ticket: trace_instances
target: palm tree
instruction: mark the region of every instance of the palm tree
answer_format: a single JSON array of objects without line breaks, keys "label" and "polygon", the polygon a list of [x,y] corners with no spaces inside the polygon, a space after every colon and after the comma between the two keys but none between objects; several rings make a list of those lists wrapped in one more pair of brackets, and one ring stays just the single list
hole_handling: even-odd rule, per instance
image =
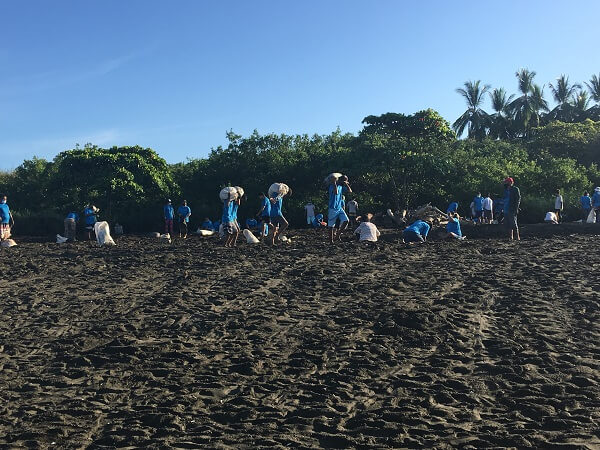
[{"label": "palm tree", "polygon": [[584,121],[588,117],[590,98],[588,92],[582,89],[576,95],[572,106],[574,114],[574,118],[576,122],[580,122]]},{"label": "palm tree", "polygon": [[536,84],[533,84],[531,91],[531,105],[532,111],[531,124],[535,127],[539,127],[540,123],[541,113],[549,110],[547,101],[544,99],[544,95],[543,88]]},{"label": "palm tree", "polygon": [[591,95],[591,97],[596,103],[595,105],[588,109],[588,117],[593,120],[600,121],[600,77],[596,75],[593,75],[589,83],[585,83]]},{"label": "palm tree", "polygon": [[573,121],[573,101],[578,92],[581,88],[581,85],[577,83],[570,85],[568,76],[562,75],[556,79],[557,80],[555,84],[550,83],[549,86],[557,105],[547,116],[552,120],[559,120],[565,122]]},{"label": "palm tree", "polygon": [[474,81],[476,82],[469,81],[464,83],[464,88],[459,88],[455,90],[464,97],[467,103],[468,108],[452,125],[458,136],[461,136],[466,128],[468,129],[468,137],[471,138],[481,139],[485,137],[488,126],[488,115],[481,107],[484,95],[490,89],[490,85],[481,85],[481,80]]},{"label": "palm tree", "polygon": [[515,95],[508,96],[504,88],[497,88],[490,92],[489,94],[492,106],[495,113],[490,116],[490,121],[489,125],[491,138],[500,139],[511,138],[510,127],[511,124],[508,115],[509,111],[508,107]]},{"label": "palm tree", "polygon": [[524,68],[517,71],[515,75],[518,79],[518,86],[519,90],[522,95],[513,100],[509,105],[509,108],[512,113],[515,124],[520,133],[524,138],[527,134],[531,127],[531,120],[535,115],[535,107],[533,103],[532,94],[534,87],[533,82],[536,72]]}]

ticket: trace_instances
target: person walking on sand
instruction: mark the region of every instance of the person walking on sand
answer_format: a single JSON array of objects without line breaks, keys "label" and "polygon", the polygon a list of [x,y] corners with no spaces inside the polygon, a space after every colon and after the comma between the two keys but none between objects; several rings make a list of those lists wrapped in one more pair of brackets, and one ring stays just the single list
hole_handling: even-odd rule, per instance
[{"label": "person walking on sand", "polygon": [[377,228],[371,221],[373,214],[369,213],[360,217],[360,223],[354,232],[355,235],[357,235],[359,242],[377,242],[380,233]]},{"label": "person walking on sand", "polygon": [[431,228],[430,224],[422,220],[417,220],[404,229],[403,234],[403,241],[405,244],[416,243],[420,244],[425,242],[428,234]]},{"label": "person walking on sand", "polygon": [[592,206],[594,210],[595,214],[595,223],[600,223],[600,187],[596,187],[594,191],[594,193],[592,197]]},{"label": "person walking on sand", "polygon": [[260,227],[261,232],[260,235],[260,239],[268,235],[269,226],[270,222],[271,204],[270,200],[264,193],[260,193],[259,197],[260,201],[260,207],[257,213],[257,217],[259,217],[261,222]]},{"label": "person walking on sand", "polygon": [[475,223],[479,223],[479,224],[483,223],[483,204],[484,200],[480,192],[474,197],[473,203],[474,205],[474,213],[475,211],[474,217]]},{"label": "person walking on sand", "polygon": [[583,223],[586,223],[588,218],[589,217],[592,206],[592,201],[590,196],[588,192],[586,191],[585,191],[582,196],[580,200],[582,209],[583,211]]},{"label": "person walking on sand", "polygon": [[564,202],[563,197],[560,192],[560,188],[556,190],[555,203],[555,207],[554,211],[557,217],[557,221],[560,222],[562,218],[561,216],[564,208]]},{"label": "person walking on sand", "polygon": [[99,209],[90,203],[84,208],[84,215],[87,234],[88,240],[92,239],[91,237],[92,233],[95,233],[94,228],[95,230],[95,224],[97,221],[97,217]]},{"label": "person walking on sand", "polygon": [[313,201],[309,201],[305,206],[304,208],[306,213],[306,217],[307,225],[310,227],[315,217],[315,205],[311,202]]},{"label": "person walking on sand", "polygon": [[166,204],[164,205],[163,210],[164,219],[165,225],[165,233],[171,234],[169,236],[174,236],[173,228],[174,214],[174,209],[172,205],[171,199],[168,199]]},{"label": "person walking on sand", "polygon": [[14,219],[7,203],[7,196],[3,194],[0,194],[0,242],[10,238],[11,234],[11,228],[14,227]]},{"label": "person walking on sand", "polygon": [[508,233],[509,240],[515,239],[519,242],[520,236],[518,225],[517,217],[519,210],[521,199],[521,194],[519,188],[515,186],[513,178],[507,177],[504,181],[505,188],[504,205],[504,220]]},{"label": "person walking on sand", "polygon": [[354,226],[356,223],[359,207],[358,203],[354,198],[348,202],[347,205],[348,215],[350,223],[350,226]]},{"label": "person walking on sand", "polygon": [[282,211],[283,203],[283,196],[273,191],[270,201],[270,224],[271,224],[269,233],[271,237],[271,245],[275,245],[276,236],[280,239],[283,234],[289,225],[288,221],[286,219],[283,215]]},{"label": "person walking on sand", "polygon": [[493,201],[490,194],[488,192],[487,197],[483,199],[483,219],[484,223],[489,224],[491,224],[493,220]]},{"label": "person walking on sand", "polygon": [[69,212],[64,220],[64,236],[67,240],[72,241],[76,241],[76,227],[79,220],[79,215],[75,212],[71,211],[73,212]]},{"label": "person walking on sand", "polygon": [[221,219],[221,225],[223,232],[225,235],[225,247],[233,247],[235,244],[240,231],[236,221],[236,205],[239,205],[239,198],[234,200],[232,199],[224,200],[223,207],[223,211]]},{"label": "person walking on sand", "polygon": [[179,219],[179,237],[185,239],[187,238],[189,221],[189,217],[191,216],[191,208],[187,205],[187,201],[183,200],[182,204],[177,211]]},{"label": "person walking on sand", "polygon": [[[341,235],[348,226],[348,217],[344,210],[344,204],[343,195],[345,192],[352,193],[347,176],[342,175],[339,179],[333,178],[331,180],[328,189],[329,194],[328,213],[328,223],[331,245],[335,242],[336,238],[341,240]],[[339,227],[336,235],[335,227],[339,220]]]}]

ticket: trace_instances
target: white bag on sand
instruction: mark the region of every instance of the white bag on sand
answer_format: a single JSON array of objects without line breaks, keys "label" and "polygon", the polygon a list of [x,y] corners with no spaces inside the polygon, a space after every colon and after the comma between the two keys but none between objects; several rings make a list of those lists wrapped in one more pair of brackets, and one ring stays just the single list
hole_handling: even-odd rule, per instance
[{"label": "white bag on sand", "polygon": [[595,210],[592,208],[587,218],[586,223],[595,223]]},{"label": "white bag on sand", "polygon": [[289,186],[283,183],[273,183],[269,188],[268,193],[269,197],[272,197],[274,193],[275,194],[282,197],[288,194],[290,190]]},{"label": "white bag on sand", "polygon": [[215,232],[210,230],[198,229],[195,233],[201,236],[211,236],[215,234]]},{"label": "white bag on sand", "polygon": [[256,237],[250,230],[246,229],[244,229],[243,232],[243,234],[246,239],[248,244],[255,244],[259,243],[259,241]]},{"label": "white bag on sand", "polygon": [[158,232],[152,232],[148,234],[150,235],[148,236],[155,238],[160,238],[161,234]]},{"label": "white bag on sand", "polygon": [[101,222],[96,222],[94,227],[97,241],[100,246],[107,245],[116,245],[110,234],[109,225],[105,220]]},{"label": "white bag on sand", "polygon": [[221,190],[219,194],[220,199],[223,201],[232,200],[236,200],[244,195],[244,191],[242,187],[237,186],[235,187],[226,187]]},{"label": "white bag on sand", "polygon": [[329,174],[324,180],[325,183],[330,183],[333,181],[337,181],[342,175],[341,173],[337,173],[336,172]]},{"label": "white bag on sand", "polygon": [[64,237],[59,234],[57,234],[56,237],[56,243],[63,244],[61,243],[66,243],[68,240],[68,238]]},{"label": "white bag on sand", "polygon": [[1,242],[0,246],[3,247],[9,248],[17,245],[15,241],[12,239],[6,239]]}]

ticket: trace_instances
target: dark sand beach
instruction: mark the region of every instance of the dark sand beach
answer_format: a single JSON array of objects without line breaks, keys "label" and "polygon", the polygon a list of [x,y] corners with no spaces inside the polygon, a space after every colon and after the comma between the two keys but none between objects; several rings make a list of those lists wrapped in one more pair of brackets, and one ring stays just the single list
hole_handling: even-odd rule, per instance
[{"label": "dark sand beach", "polygon": [[25,239],[16,247],[0,251],[0,447],[112,448],[127,447],[186,448],[331,447],[342,448],[483,448],[487,447],[600,448],[600,235],[600,225],[525,226],[521,244],[495,239],[500,227],[469,230],[467,242],[434,242],[412,249],[398,243],[399,231],[387,230],[377,247],[348,242],[330,248],[323,235],[316,241],[312,233],[291,231],[292,243],[274,249],[242,243],[233,251],[216,246],[215,239],[194,237],[169,244],[146,237],[122,237],[114,248],[99,248],[88,242],[60,245]]}]

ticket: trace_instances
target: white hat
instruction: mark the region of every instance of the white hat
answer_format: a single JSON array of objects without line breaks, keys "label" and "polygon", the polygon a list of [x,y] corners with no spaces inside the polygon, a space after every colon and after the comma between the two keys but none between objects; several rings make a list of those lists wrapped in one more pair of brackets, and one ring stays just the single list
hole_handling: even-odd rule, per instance
[{"label": "white hat", "polygon": [[600,191],[600,187],[596,187],[595,190],[596,191]]}]

